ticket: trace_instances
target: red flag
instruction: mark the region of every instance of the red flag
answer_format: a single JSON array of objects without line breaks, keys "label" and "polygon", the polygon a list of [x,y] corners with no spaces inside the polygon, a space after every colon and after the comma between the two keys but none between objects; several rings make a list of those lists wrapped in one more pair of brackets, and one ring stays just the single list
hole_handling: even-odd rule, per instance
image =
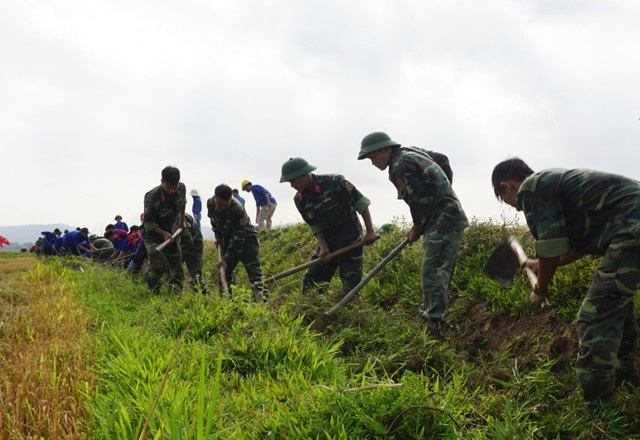
[{"label": "red flag", "polygon": [[0,247],[1,247],[6,244],[6,245],[10,245],[9,239],[8,241],[5,237],[4,237],[0,235]]}]

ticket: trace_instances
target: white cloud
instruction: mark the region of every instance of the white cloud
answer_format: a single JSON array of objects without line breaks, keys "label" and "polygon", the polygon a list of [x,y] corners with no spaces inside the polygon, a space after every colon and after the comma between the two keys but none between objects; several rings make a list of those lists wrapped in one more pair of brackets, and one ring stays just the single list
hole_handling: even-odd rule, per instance
[{"label": "white cloud", "polygon": [[511,154],[523,157],[535,169],[554,167],[589,167],[637,177],[640,90],[635,86],[640,74],[640,5],[631,1],[512,2],[330,1],[324,2],[274,1],[258,2],[206,1],[102,1],[4,2],[0,7],[0,138],[7,168],[3,173],[11,188],[0,192],[3,225],[62,222],[100,229],[120,212],[130,224],[136,222],[145,192],[159,183],[160,170],[169,163],[179,167],[187,185],[209,195],[221,181],[237,188],[246,177],[269,188],[280,202],[275,223],[298,221],[290,187],[278,182],[281,163],[293,156],[302,156],[318,166],[318,172],[344,174],[372,200],[373,221],[379,224],[409,212],[384,174],[356,158],[360,139],[370,131],[384,130],[401,143],[428,147],[448,154],[454,167],[454,186],[469,217],[513,217],[513,213],[494,200],[488,179],[495,163]]}]

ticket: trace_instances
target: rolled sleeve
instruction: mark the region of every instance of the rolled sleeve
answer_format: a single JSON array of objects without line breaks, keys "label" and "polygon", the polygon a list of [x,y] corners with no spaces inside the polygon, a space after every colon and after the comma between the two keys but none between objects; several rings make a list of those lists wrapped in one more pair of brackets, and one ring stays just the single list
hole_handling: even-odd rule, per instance
[{"label": "rolled sleeve", "polygon": [[569,254],[571,251],[569,239],[565,237],[563,238],[557,238],[553,239],[539,240],[534,243],[534,247],[535,251],[537,257],[547,258],[551,258]]},{"label": "rolled sleeve", "polygon": [[354,204],[354,208],[359,214],[363,214],[368,208],[371,203],[369,199],[367,197],[363,196]]},{"label": "rolled sleeve", "polygon": [[157,222],[153,221],[147,221],[145,216],[144,226],[145,230],[147,233],[152,232],[155,228],[159,226],[159,225]]}]

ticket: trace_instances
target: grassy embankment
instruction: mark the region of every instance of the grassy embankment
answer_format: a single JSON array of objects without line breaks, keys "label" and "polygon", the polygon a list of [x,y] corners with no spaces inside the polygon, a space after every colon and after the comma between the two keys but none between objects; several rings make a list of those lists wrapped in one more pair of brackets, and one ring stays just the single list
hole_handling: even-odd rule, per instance
[{"label": "grassy embankment", "polygon": [[[501,226],[477,223],[467,231],[453,284],[449,332],[446,344],[433,342],[417,317],[421,246],[408,247],[361,292],[362,296],[329,320],[322,315],[340,298],[340,282],[333,282],[326,296],[300,296],[300,273],[285,279],[272,289],[272,299],[266,304],[253,304],[249,290],[237,287],[232,298],[204,296],[186,289],[184,295],[149,295],[141,281],[123,277],[122,272],[78,260],[36,262],[30,257],[0,258],[3,272],[0,383],[0,438],[49,437],[138,438],[159,390],[165,373],[186,326],[190,326],[170,368],[162,392],[146,433],[148,438],[480,438],[634,438],[640,430],[640,396],[620,391],[614,408],[596,416],[585,411],[572,367],[576,344],[571,323],[597,261],[589,258],[559,272],[552,290],[552,309],[534,310],[528,303],[528,287],[522,278],[507,290],[486,279],[480,271],[492,249],[512,230]],[[305,225],[270,231],[261,237],[263,268],[267,276],[306,262],[314,243]],[[365,271],[369,270],[403,239],[401,232],[392,232],[365,250]],[[207,242],[206,271],[211,274],[217,257]],[[239,285],[247,286],[246,276],[240,267]],[[516,231],[527,248],[531,240]]]}]

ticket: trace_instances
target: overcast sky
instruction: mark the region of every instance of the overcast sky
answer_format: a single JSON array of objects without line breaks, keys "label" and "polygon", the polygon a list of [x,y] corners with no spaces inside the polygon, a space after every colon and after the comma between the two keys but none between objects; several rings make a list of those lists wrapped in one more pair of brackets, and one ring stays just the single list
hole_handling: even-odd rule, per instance
[{"label": "overcast sky", "polygon": [[[268,188],[278,200],[274,224],[300,222],[289,185],[279,183],[280,165],[290,157],[301,156],[318,167],[317,173],[342,173],[372,201],[371,212],[376,226],[410,213],[383,172],[356,158],[362,137],[373,131],[385,131],[400,144],[421,146],[448,154],[454,171],[454,187],[469,218],[514,219],[514,210],[495,201],[489,179],[494,164],[510,156],[521,156],[533,169],[585,167],[640,177],[640,3],[636,0],[428,1],[170,0],[3,0],[0,4],[0,135],[3,187],[0,191],[0,225],[64,223],[99,231],[119,213],[129,225],[137,223],[146,191],[159,184],[161,168],[169,164],[179,167],[188,190],[196,188],[206,200],[220,182],[237,188],[245,178]],[[250,217],[256,216],[253,203],[247,204]]]}]

